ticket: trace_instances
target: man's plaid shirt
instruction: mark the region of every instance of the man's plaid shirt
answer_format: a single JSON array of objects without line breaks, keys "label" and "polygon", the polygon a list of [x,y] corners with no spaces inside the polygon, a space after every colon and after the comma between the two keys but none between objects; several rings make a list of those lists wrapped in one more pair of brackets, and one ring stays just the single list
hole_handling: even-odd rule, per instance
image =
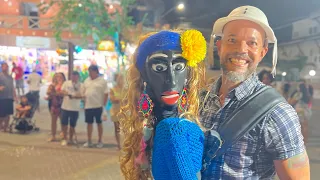
[{"label": "man's plaid shirt", "polygon": [[[275,175],[275,168],[272,160],[281,160],[289,158],[298,154],[302,153],[305,149],[298,116],[294,109],[287,103],[279,103],[270,113],[266,115],[265,119],[250,131],[234,145],[227,150],[225,154],[212,160],[210,165],[202,172],[202,180],[215,180],[220,179],[224,180],[235,179],[272,179]],[[219,124],[225,120],[239,105],[242,100],[261,88],[265,85],[260,82],[255,74],[230,92],[226,98],[223,108],[220,106],[218,94],[221,83],[221,77],[213,86],[208,97],[204,103],[205,93],[201,95],[201,102],[204,102],[203,108],[200,109],[201,120],[204,127],[215,130],[219,127]],[[213,139],[207,131],[204,150],[204,157],[206,153],[213,144]]]}]

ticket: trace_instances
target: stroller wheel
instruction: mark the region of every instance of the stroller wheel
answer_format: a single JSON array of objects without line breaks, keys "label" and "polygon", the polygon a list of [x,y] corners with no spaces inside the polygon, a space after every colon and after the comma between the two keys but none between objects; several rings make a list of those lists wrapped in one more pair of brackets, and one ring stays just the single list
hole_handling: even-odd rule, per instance
[{"label": "stroller wheel", "polygon": [[33,130],[35,131],[39,131],[41,129],[37,127]]}]

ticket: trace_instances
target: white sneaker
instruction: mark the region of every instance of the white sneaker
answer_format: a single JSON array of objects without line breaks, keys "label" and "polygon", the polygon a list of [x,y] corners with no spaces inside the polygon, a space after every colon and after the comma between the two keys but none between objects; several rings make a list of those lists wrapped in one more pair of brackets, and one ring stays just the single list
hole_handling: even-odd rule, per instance
[{"label": "white sneaker", "polygon": [[97,142],[99,143],[95,146],[98,148],[103,148],[104,144],[101,142]]},{"label": "white sneaker", "polygon": [[83,147],[88,148],[92,147],[94,145],[90,142],[86,142],[83,146]]},{"label": "white sneaker", "polygon": [[62,140],[61,143],[62,146],[66,146],[68,143],[66,140]]}]

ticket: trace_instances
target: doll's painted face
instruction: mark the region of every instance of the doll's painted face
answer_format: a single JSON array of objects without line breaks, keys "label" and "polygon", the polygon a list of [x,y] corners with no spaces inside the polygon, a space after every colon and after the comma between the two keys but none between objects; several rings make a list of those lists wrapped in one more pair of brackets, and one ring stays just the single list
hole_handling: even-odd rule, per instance
[{"label": "doll's painted face", "polygon": [[178,103],[179,96],[184,88],[187,77],[188,71],[187,66],[187,62],[181,55],[181,51],[165,50],[167,51],[159,51],[155,52],[148,56],[145,65],[145,69],[143,74],[143,78],[147,83],[147,92],[151,99],[162,105],[167,106],[174,106]]}]

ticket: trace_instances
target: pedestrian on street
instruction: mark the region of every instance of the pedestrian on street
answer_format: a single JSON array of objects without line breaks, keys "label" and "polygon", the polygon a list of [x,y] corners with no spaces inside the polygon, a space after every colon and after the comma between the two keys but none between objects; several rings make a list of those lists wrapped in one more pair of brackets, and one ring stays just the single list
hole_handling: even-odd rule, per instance
[{"label": "pedestrian on street", "polygon": [[120,111],[120,104],[124,97],[124,93],[125,91],[123,90],[124,86],[124,78],[122,74],[116,74],[115,77],[115,81],[116,83],[114,87],[110,89],[110,99],[112,103],[112,106],[110,111],[111,115],[111,120],[112,120],[114,124],[114,128],[115,136],[117,144],[119,150],[121,149],[120,142],[120,124],[119,119],[117,115]]},{"label": "pedestrian on street", "polygon": [[29,86],[29,92],[33,94],[36,98],[37,96],[37,109],[40,110],[40,100],[39,102],[40,97],[40,93],[41,81],[42,83],[41,78],[41,76],[37,73],[35,69],[34,69],[32,73],[28,75],[28,79],[27,82]]},{"label": "pedestrian on street", "polygon": [[[12,72],[14,75],[15,83],[18,94],[18,96],[24,95],[24,81],[23,77],[24,73],[22,68],[19,66],[18,66],[14,63],[12,63],[13,67]],[[20,91],[21,89],[21,93]]]},{"label": "pedestrian on street", "polygon": [[272,84],[274,80],[273,75],[272,76],[271,71],[263,70],[258,74],[258,76],[260,81],[266,85],[270,86],[274,86]]},{"label": "pedestrian on street", "polygon": [[[51,120],[51,135],[52,137],[47,141],[51,142],[56,141],[56,136],[57,122],[59,118],[61,121],[61,107],[64,95],[62,91],[62,86],[66,79],[63,73],[59,72],[57,73],[55,73],[52,80],[52,84],[48,87],[47,94],[47,95],[51,102],[50,108]],[[62,134],[61,134],[62,136],[64,135]]]},{"label": "pedestrian on street", "polygon": [[[289,179],[310,180],[310,170],[308,156],[304,145],[303,138],[300,127],[299,118],[293,107],[284,101],[280,102],[264,115],[264,118],[248,131],[238,140],[227,148],[223,153],[218,156],[214,156],[211,148],[215,146],[213,138],[217,137],[212,134],[212,130],[219,131],[219,127],[224,123],[233,112],[237,110],[243,101],[262,88],[266,88],[266,85],[260,82],[257,76],[256,71],[258,64],[262,61],[268,50],[268,43],[273,43],[273,65],[272,72],[275,76],[276,61],[277,59],[277,40],[272,29],[269,25],[266,15],[258,8],[251,6],[243,6],[235,9],[226,17],[221,18],[216,21],[214,25],[212,34],[222,38],[216,42],[222,70],[222,74],[219,79],[212,84],[208,93],[207,98],[203,97],[201,102],[205,101],[200,111],[201,119],[203,126],[211,131],[205,132],[204,160],[202,172],[202,180],[223,179],[273,179],[276,174],[282,179]],[[234,134],[228,131],[229,134]]]},{"label": "pedestrian on street", "polygon": [[[80,77],[78,72],[74,71],[71,76],[71,80],[66,81],[62,86],[62,91],[64,95],[63,101],[61,109],[62,109],[62,117],[61,121],[63,134],[63,140],[61,141],[61,145],[64,146],[68,144],[72,144],[74,143],[73,138],[75,131],[76,124],[79,116],[80,106],[80,101],[82,97],[81,95],[82,89],[82,85],[79,80]],[[69,138],[67,138],[68,126],[69,124]]]},{"label": "pedestrian on street", "polygon": [[102,122],[101,118],[103,110],[103,107],[105,107],[108,97],[108,92],[107,81],[103,78],[104,77],[99,75],[99,71],[98,66],[92,64],[89,68],[89,77],[85,80],[84,85],[84,91],[83,93],[85,101],[85,121],[87,124],[87,135],[88,141],[82,146],[87,147],[91,147],[93,146],[92,141],[92,135],[94,119],[97,124],[98,134],[98,142],[96,146],[99,148],[103,147],[102,137],[103,133],[103,129]]},{"label": "pedestrian on street", "polygon": [[7,63],[3,63],[2,62],[1,67],[2,72],[0,72],[0,130],[2,130],[7,133],[8,124],[9,124],[10,117],[14,112],[14,106],[13,101],[17,101],[16,92],[15,92],[13,79],[9,74],[8,65]]}]

